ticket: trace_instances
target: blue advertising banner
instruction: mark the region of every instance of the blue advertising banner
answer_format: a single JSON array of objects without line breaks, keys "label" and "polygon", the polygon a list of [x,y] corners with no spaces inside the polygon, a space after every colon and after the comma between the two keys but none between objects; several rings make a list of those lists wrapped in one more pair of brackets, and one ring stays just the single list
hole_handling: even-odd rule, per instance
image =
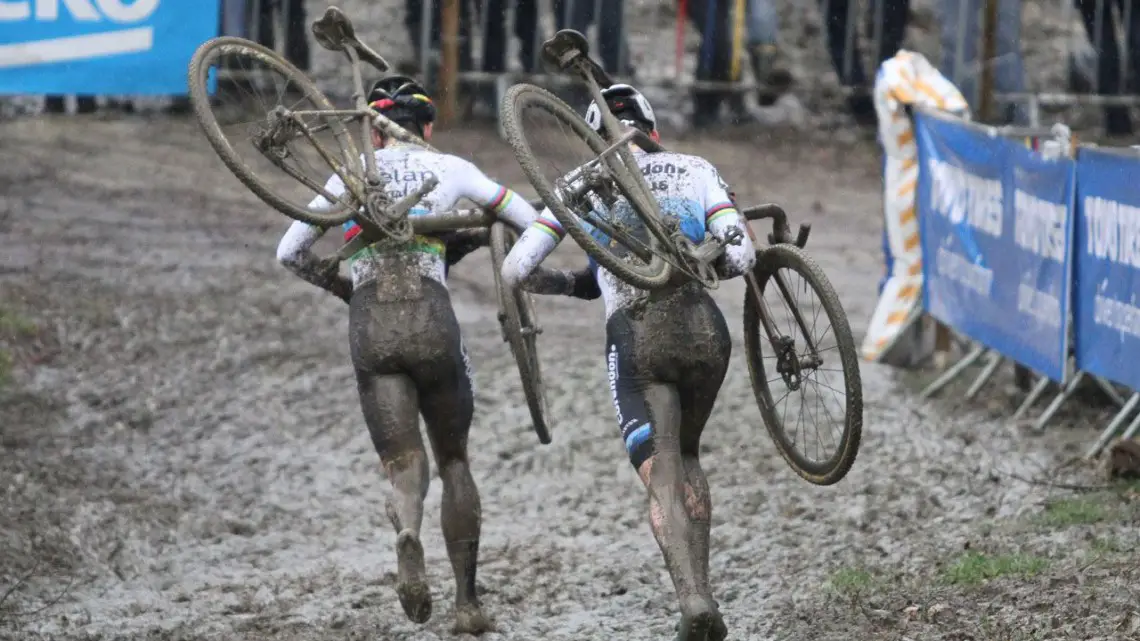
[{"label": "blue advertising banner", "polygon": [[1077,159],[1078,193],[1075,240],[1075,271],[1074,314],[1077,368],[1135,389],[1140,389],[1140,156],[1081,148]]},{"label": "blue advertising banner", "polygon": [[202,42],[217,35],[219,16],[219,0],[0,0],[0,94],[183,95],[187,93],[187,68],[194,51]]},{"label": "blue advertising banner", "polygon": [[964,123],[916,113],[915,128],[920,161],[917,206],[923,255],[924,307],[934,317],[1009,358],[1057,381],[1064,381],[1068,331],[1068,307],[1072,252],[1074,165],[1070,159],[1047,160],[1016,143]]}]

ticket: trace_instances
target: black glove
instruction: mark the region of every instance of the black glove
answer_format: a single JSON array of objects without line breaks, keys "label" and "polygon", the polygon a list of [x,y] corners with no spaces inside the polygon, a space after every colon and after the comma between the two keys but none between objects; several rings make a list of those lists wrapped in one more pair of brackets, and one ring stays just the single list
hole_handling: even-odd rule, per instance
[{"label": "black glove", "polygon": [[354,290],[352,280],[338,275],[334,279],[330,285],[329,291],[342,300],[347,304],[350,303],[352,295]]},{"label": "black glove", "polygon": [[463,258],[477,249],[489,245],[489,229],[468,229],[440,234],[439,238],[444,242],[446,250],[446,266],[449,268],[459,262]]},{"label": "black glove", "polygon": [[571,290],[569,296],[585,300],[591,300],[596,299],[601,296],[601,291],[593,271],[587,267],[570,273],[571,281]]}]

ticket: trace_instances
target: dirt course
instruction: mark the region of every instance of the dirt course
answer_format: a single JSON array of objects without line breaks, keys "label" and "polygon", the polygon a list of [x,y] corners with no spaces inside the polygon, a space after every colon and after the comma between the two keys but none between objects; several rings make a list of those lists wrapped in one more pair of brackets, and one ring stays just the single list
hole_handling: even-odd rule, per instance
[{"label": "dirt course", "polygon": [[[192,120],[34,117],[0,125],[0,448],[0,639],[451,640],[453,584],[438,526],[439,483],[430,492],[424,533],[436,610],[425,627],[406,622],[395,597],[395,537],[382,511],[386,481],[361,420],[348,356],[345,305],[291,276],[274,259],[274,247],[289,222],[248,193],[221,165]],[[916,374],[864,364],[865,434],[860,458],[846,480],[827,489],[808,485],[785,466],[760,423],[743,357],[740,283],[729,282],[716,293],[734,334],[733,362],[705,438],[704,454],[714,501],[712,578],[732,639],[1140,639],[1137,492],[1117,486],[1077,493],[1037,479],[1094,487],[1102,483],[1089,467],[1065,464],[1087,444],[1104,418],[1074,404],[1044,436],[1005,423],[1014,402],[1002,375],[976,404],[915,398]],[[602,303],[540,297],[543,364],[556,422],[554,444],[541,447],[532,433],[514,365],[497,323],[487,250],[479,250],[451,274],[453,298],[475,368],[476,420],[470,447],[484,515],[479,583],[499,630],[483,638],[526,641],[671,640],[677,615],[672,589],[645,519],[645,499],[618,437],[604,374]],[[881,269],[877,162],[870,142],[829,148],[731,131],[718,140],[666,142],[711,159],[746,202],[775,201],[815,227],[808,247],[839,289],[858,341],[871,314]],[[488,127],[440,132],[435,141],[527,195],[531,193],[508,147]],[[568,264],[585,260],[569,243],[555,255]]]}]

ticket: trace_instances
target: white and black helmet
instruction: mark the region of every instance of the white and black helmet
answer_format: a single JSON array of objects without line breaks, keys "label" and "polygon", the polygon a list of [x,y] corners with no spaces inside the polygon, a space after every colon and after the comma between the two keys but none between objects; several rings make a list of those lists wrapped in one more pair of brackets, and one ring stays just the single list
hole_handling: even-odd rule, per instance
[{"label": "white and black helmet", "polygon": [[[648,101],[639,91],[627,84],[614,84],[602,91],[602,95],[611,113],[620,120],[631,120],[645,125],[652,131],[656,130],[656,119],[651,106]],[[595,101],[589,107],[585,115],[586,122],[594,130],[600,133],[603,129],[601,112]]]}]

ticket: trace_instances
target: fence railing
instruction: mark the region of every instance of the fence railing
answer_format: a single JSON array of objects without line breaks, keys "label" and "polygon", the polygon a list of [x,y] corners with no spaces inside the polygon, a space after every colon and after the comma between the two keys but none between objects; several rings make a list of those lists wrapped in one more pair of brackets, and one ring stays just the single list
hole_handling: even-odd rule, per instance
[{"label": "fence railing", "polygon": [[[1052,382],[1061,388],[1034,424],[1040,431],[1086,379],[1091,379],[1119,409],[1086,455],[1094,458],[1130,419],[1121,436],[1128,439],[1140,432],[1140,415],[1132,416],[1140,402],[1140,295],[1140,189],[1140,150],[1068,144],[1066,128],[1040,129],[986,127],[937,112],[920,111],[913,117],[919,157],[919,177],[916,199],[923,267],[923,310],[977,344],[975,348],[921,392],[925,397],[936,393],[985,356],[989,360],[965,393],[974,398],[1005,361],[1027,368],[1040,377],[1012,416],[1020,419],[1044,394]],[[1038,150],[1025,146],[1025,136],[1055,137]]]}]

